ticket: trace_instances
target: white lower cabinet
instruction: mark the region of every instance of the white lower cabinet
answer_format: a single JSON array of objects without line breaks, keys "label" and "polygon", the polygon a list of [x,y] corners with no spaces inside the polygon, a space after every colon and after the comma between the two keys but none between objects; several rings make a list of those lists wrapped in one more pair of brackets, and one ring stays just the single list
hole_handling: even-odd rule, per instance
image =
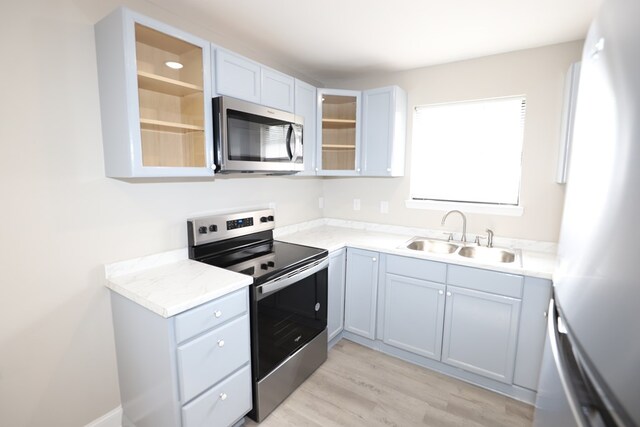
[{"label": "white lower cabinet", "polygon": [[251,369],[249,364],[245,366],[212,388],[183,407],[182,412],[183,427],[216,426],[227,426],[231,425],[237,421],[239,413],[244,413],[247,408],[251,408],[252,402],[252,398],[251,393],[246,393],[246,384],[251,382]]},{"label": "white lower cabinet", "polygon": [[447,286],[447,294],[442,352],[442,362],[505,383],[512,383],[514,366],[521,301],[518,299],[512,298],[469,289]]},{"label": "white lower cabinet", "polygon": [[385,287],[384,328],[383,341],[388,344],[427,357],[438,360],[440,359],[443,327],[443,318],[445,306],[444,284],[426,281],[387,273]]},{"label": "white lower cabinet", "polygon": [[345,296],[345,330],[369,339],[375,339],[375,333],[377,298],[378,270],[378,252],[347,248],[347,257],[346,285]]},{"label": "white lower cabinet", "polygon": [[[508,394],[530,400],[536,390],[545,336],[545,312],[551,293],[551,281],[501,272],[348,248],[346,281],[345,324],[346,337],[443,372],[456,375]],[[379,277],[377,261],[381,257]]]},{"label": "white lower cabinet", "polygon": [[248,289],[244,288],[230,294],[169,318],[164,318],[128,299],[112,292],[112,306],[120,389],[123,411],[123,424],[139,427],[165,427],[230,426],[243,418],[252,408],[250,349],[250,328],[248,306]]},{"label": "white lower cabinet", "polygon": [[344,326],[345,277],[346,263],[346,249],[342,249],[333,252],[329,255],[328,278],[328,303],[327,312],[328,340],[330,341],[342,331]]}]

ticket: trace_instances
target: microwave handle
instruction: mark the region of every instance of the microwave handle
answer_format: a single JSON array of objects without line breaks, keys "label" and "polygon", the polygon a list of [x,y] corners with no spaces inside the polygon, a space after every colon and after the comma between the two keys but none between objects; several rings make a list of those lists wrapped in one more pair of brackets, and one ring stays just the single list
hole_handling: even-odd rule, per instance
[{"label": "microwave handle", "polygon": [[[295,147],[292,151],[291,145],[291,139],[296,137],[294,132],[293,125],[289,124],[289,127],[287,132],[286,141],[286,147],[289,159],[292,160],[294,159],[294,153]],[[295,144],[295,140],[294,138],[294,142]]]}]

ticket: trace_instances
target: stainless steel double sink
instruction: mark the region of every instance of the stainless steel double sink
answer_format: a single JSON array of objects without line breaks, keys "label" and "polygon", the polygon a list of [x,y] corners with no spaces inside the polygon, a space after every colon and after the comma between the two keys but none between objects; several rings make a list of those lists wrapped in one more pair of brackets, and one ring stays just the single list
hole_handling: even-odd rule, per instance
[{"label": "stainless steel double sink", "polygon": [[436,254],[456,254],[463,257],[477,260],[481,262],[513,263],[517,260],[518,251],[495,247],[485,247],[481,246],[460,244],[442,240],[420,237],[415,237],[400,247],[401,248]]}]

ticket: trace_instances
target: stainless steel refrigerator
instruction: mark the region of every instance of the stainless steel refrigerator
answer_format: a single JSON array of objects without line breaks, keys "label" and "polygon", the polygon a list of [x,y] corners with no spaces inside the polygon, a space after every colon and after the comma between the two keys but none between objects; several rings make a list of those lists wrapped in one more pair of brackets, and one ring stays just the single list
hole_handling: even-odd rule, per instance
[{"label": "stainless steel refrigerator", "polygon": [[605,0],[589,31],[584,47],[565,203],[558,252],[558,264],[554,277],[554,299],[549,311],[547,340],[538,389],[534,422],[536,426],[559,426],[640,425],[640,0]]}]

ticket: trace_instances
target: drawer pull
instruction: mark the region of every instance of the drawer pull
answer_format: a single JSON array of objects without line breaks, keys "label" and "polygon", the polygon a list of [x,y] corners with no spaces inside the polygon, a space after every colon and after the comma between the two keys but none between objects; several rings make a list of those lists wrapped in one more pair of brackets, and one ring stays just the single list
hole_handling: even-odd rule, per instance
[{"label": "drawer pull", "polygon": [[215,318],[220,318],[222,316],[222,312],[220,310],[216,310],[214,313]]},{"label": "drawer pull", "polygon": [[447,292],[446,295],[449,297],[451,297],[452,293],[451,292]]},{"label": "drawer pull", "polygon": [[444,293],[444,291],[442,290],[440,290],[438,291],[439,295],[443,295]]},{"label": "drawer pull", "polygon": [[218,347],[222,347],[226,344],[225,343],[223,339],[219,340],[218,339],[217,345],[218,343]]},{"label": "drawer pull", "polygon": [[227,394],[223,392],[224,393],[220,393],[220,400],[224,401],[225,400],[227,399]]}]

